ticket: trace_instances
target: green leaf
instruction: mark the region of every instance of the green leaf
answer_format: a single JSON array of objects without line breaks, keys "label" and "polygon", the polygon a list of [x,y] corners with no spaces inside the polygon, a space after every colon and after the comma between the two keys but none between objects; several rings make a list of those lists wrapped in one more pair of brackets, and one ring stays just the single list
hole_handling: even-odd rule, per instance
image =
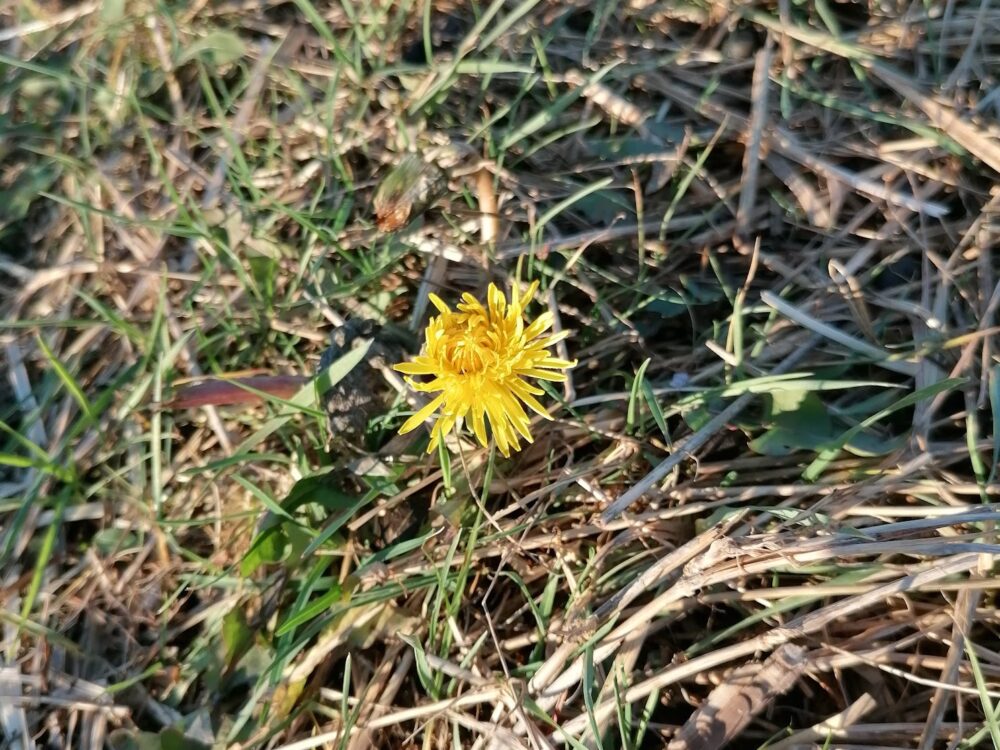
[{"label": "green leaf", "polygon": [[605,188],[613,182],[613,178],[607,177],[590,184],[583,186],[550,208],[540,216],[533,230],[536,237],[541,238],[543,228],[553,219],[587,197]]},{"label": "green leaf", "polygon": [[844,449],[853,455],[861,457],[873,457],[887,455],[902,447],[907,438],[903,435],[890,438],[871,432],[866,432],[855,435],[844,445]]},{"label": "green leaf", "polygon": [[804,428],[813,425],[817,428],[813,431],[825,433],[831,428],[832,422],[824,404],[813,392],[805,390],[785,390],[774,392],[771,397],[770,416],[778,424],[791,428]]},{"label": "green leaf", "polygon": [[406,540],[390,545],[372,555],[361,564],[354,575],[358,576],[371,567],[395,558],[416,549],[418,549],[431,538],[438,534],[439,530],[432,530],[424,534],[415,538]]},{"label": "green leaf", "polygon": [[[305,557],[305,553],[309,548],[315,537],[315,533],[312,529],[294,525],[285,524],[282,528],[288,543],[285,558],[287,566],[294,566]],[[335,535],[334,540],[334,548],[343,548],[344,542],[342,535]]]},{"label": "green leaf", "polygon": [[773,393],[771,397],[770,417],[774,426],[750,443],[750,448],[759,455],[782,456],[802,450],[815,450],[827,444],[837,433],[826,407],[815,393],[803,390],[787,390]]},{"label": "green leaf", "polygon": [[242,486],[264,505],[271,513],[289,520],[294,520],[293,516],[280,505],[275,500],[266,490],[257,486],[243,476],[238,475],[234,475],[234,480]]},{"label": "green leaf", "polygon": [[125,16],[125,0],[103,0],[100,12],[100,20],[102,24],[109,25],[113,25],[122,21]]},{"label": "green leaf", "polygon": [[696,432],[709,423],[715,415],[713,411],[709,406],[707,402],[696,403],[693,407],[685,409],[682,413],[682,418],[692,432]]},{"label": "green leaf", "polygon": [[445,497],[451,497],[453,493],[453,487],[451,468],[450,453],[445,446],[445,440],[440,440],[437,447],[438,449],[439,462],[442,474],[442,481]]},{"label": "green leaf", "polygon": [[[363,499],[354,498],[341,491],[330,472],[323,472],[299,480],[279,504],[268,498],[267,505],[274,515],[267,527],[259,532],[241,563],[241,573],[248,577],[263,564],[278,562],[286,558],[294,560],[309,552],[330,538],[329,527],[313,539],[314,533],[311,529],[301,526],[299,521],[294,515],[294,511],[305,504],[316,503],[332,513],[339,513],[346,521]],[[245,480],[241,480],[253,491],[258,490]]]},{"label": "green leaf", "polygon": [[[302,556],[309,556],[335,536],[346,523],[363,507],[370,502],[373,497],[372,493],[367,492],[365,496],[355,499],[349,507],[336,513],[311,542],[302,552]],[[342,545],[338,543],[338,548]]]},{"label": "green leaf", "polygon": [[607,161],[651,155],[658,155],[663,153],[663,144],[655,140],[636,136],[615,138],[595,138],[586,140],[586,146],[591,153]]},{"label": "green leaf", "polygon": [[106,746],[111,750],[160,750],[159,738],[156,734],[149,732],[137,732],[133,730],[120,728],[110,732],[106,739]]},{"label": "green leaf", "polygon": [[34,609],[35,602],[40,590],[46,568],[55,549],[57,537],[61,527],[62,518],[70,498],[70,488],[66,487],[57,496],[54,509],[55,519],[47,528],[37,555],[33,575],[21,606],[21,617],[27,620]]},{"label": "green leaf", "polygon": [[262,255],[255,255],[246,259],[250,269],[250,273],[256,286],[264,299],[269,300],[274,298],[278,275],[281,269],[276,259]]},{"label": "green leaf", "polygon": [[638,420],[639,400],[639,393],[642,386],[645,382],[644,377],[646,370],[651,361],[648,357],[640,366],[637,371],[632,383],[627,409],[626,424],[626,434],[634,434],[634,428]]},{"label": "green leaf", "polygon": [[100,552],[101,556],[108,556],[130,546],[134,546],[139,543],[137,534],[129,529],[114,527],[109,527],[100,530],[94,535],[91,541],[92,545]]},{"label": "green leaf", "polygon": [[426,692],[431,695],[435,692],[434,677],[435,672],[429,665],[423,645],[413,637],[403,634],[399,634],[399,638],[405,643],[410,646],[414,654],[414,661],[418,679]]},{"label": "green leaf", "polygon": [[52,162],[29,166],[20,173],[7,190],[0,190],[0,225],[16,222],[26,217],[32,203],[54,184],[61,174],[61,169]]},{"label": "green leaf", "polygon": [[672,442],[666,420],[655,393],[651,385],[647,380],[643,379],[641,386],[643,398],[649,408],[656,423],[668,445]]},{"label": "green leaf", "polygon": [[644,309],[661,317],[667,318],[680,316],[689,314],[689,309],[690,305],[680,294],[674,294],[671,299],[665,296],[661,296],[651,299],[649,303],[644,306]]},{"label": "green leaf", "polygon": [[177,64],[183,64],[198,58],[202,59],[216,67],[232,63],[242,58],[247,52],[243,41],[235,32],[224,30],[217,30],[194,42],[181,52]]},{"label": "green leaf", "polygon": [[202,743],[185,736],[179,729],[168,727],[157,733],[124,729],[116,729],[107,736],[107,746],[113,750],[206,750],[207,746]]},{"label": "green leaf", "polygon": [[224,663],[228,665],[233,663],[244,654],[253,642],[253,632],[250,628],[246,618],[246,614],[241,604],[238,604],[224,616],[222,622],[222,638],[224,650]]},{"label": "green leaf", "polygon": [[901,399],[891,406],[876,413],[844,433],[827,447],[820,454],[803,473],[803,478],[807,481],[816,481],[825,469],[839,454],[841,449],[850,442],[854,437],[896,411],[914,405],[920,401],[942,392],[954,389],[966,382],[964,378],[949,378],[919,390]]},{"label": "green leaf", "polygon": [[0,453],[0,464],[17,468],[27,468],[35,466],[36,462],[27,457],[14,454],[4,453]]},{"label": "green leaf", "polygon": [[160,750],[206,750],[206,746],[202,743],[196,741],[184,735],[180,730],[173,728],[165,728],[159,733],[160,745]]},{"label": "green leaf", "polygon": [[96,417],[88,399],[79,385],[69,371],[52,351],[43,336],[37,336],[36,340],[49,364],[72,397],[78,404],[88,425],[96,425]]},{"label": "green leaf", "polygon": [[610,225],[619,219],[624,218],[635,221],[635,201],[629,199],[630,193],[619,189],[608,188],[599,190],[583,196],[577,200],[573,206],[573,212],[577,213],[593,224],[603,226]]},{"label": "green leaf", "polygon": [[241,562],[241,573],[244,577],[251,576],[262,564],[278,562],[282,559],[288,544],[288,538],[279,524],[275,525],[259,533]]},{"label": "green leaf", "polygon": [[351,508],[356,499],[342,491],[336,481],[335,475],[331,472],[322,472],[302,478],[295,483],[287,495],[281,502],[281,506],[285,515],[289,514],[306,503],[316,503],[321,505],[328,511],[342,511]]},{"label": "green leaf", "polygon": [[331,608],[334,603],[345,600],[349,594],[338,584],[334,583],[327,592],[318,599],[291,615],[288,620],[281,624],[277,629],[276,636],[280,637],[290,632],[300,625],[311,620],[318,615]]},{"label": "green leaf", "polygon": [[[536,132],[547,127],[556,120],[559,114],[581,97],[587,85],[600,81],[615,67],[623,61],[615,61],[595,72],[583,85],[575,86],[565,93],[559,96],[545,108],[525,120],[504,136],[498,148],[500,152],[507,151]],[[601,180],[600,188],[606,186],[611,180]]]},{"label": "green leaf", "polygon": [[989,384],[989,394],[993,426],[993,446],[991,470],[986,483],[990,484],[994,482],[1000,460],[1000,364],[991,369]]}]

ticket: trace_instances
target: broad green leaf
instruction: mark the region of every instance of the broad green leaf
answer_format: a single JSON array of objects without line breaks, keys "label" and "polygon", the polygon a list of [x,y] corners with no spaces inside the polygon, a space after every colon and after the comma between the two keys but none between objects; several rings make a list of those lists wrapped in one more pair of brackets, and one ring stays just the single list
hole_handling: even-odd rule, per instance
[{"label": "broad green leaf", "polygon": [[838,433],[833,426],[832,420],[824,404],[814,392],[788,390],[773,393],[771,397],[770,415],[773,426],[750,443],[750,448],[759,455],[782,456],[801,450],[814,450],[824,445]]},{"label": "broad green leaf", "polygon": [[42,164],[32,165],[24,169],[12,182],[11,186],[4,190],[0,190],[0,225],[8,224],[25,219],[32,203],[54,184],[61,174],[61,170],[53,161]]},{"label": "broad green leaf", "polygon": [[253,574],[262,564],[278,562],[283,558],[288,544],[288,538],[279,524],[262,531],[256,537],[241,563],[240,569],[243,576],[247,577]]},{"label": "broad green leaf", "polygon": [[132,530],[110,526],[96,532],[90,542],[102,556],[108,556],[125,548],[138,545],[138,535]]},{"label": "broad green leaf", "polygon": [[239,603],[224,616],[222,622],[222,638],[224,650],[224,663],[228,665],[234,663],[249,647],[253,641],[253,632],[249,626],[243,606]]},{"label": "broad green leaf", "polygon": [[160,750],[206,750],[206,746],[202,743],[196,741],[188,737],[179,730],[174,728],[166,728],[159,733],[160,743]]},{"label": "broad green leaf", "polygon": [[942,392],[954,389],[966,382],[964,378],[950,378],[919,390],[904,397],[891,406],[876,413],[845,432],[823,451],[810,465],[803,474],[803,478],[807,481],[816,481],[828,465],[837,457],[844,446],[851,442],[854,437],[893,413],[901,409],[906,408]]},{"label": "broad green leaf", "polygon": [[855,456],[864,457],[884,456],[902,447],[907,438],[903,435],[889,438],[872,432],[865,432],[853,436],[844,446],[845,450]]},{"label": "broad green leaf", "polygon": [[337,475],[333,472],[322,472],[298,480],[281,502],[281,507],[285,514],[289,514],[306,503],[316,503],[321,505],[328,511],[341,511],[351,507],[356,499],[342,491],[337,481]]},{"label": "broad green leaf", "polygon": [[126,4],[125,0],[103,0],[101,4],[100,17],[101,24],[109,25],[118,24],[125,16],[125,8]]},{"label": "broad green leaf", "polygon": [[187,46],[181,53],[178,60],[179,65],[200,58],[215,66],[222,66],[237,61],[247,53],[243,40],[234,32],[226,30],[216,30]]},{"label": "broad green leaf", "polygon": [[635,221],[635,200],[630,198],[631,193],[618,189],[608,188],[596,191],[583,196],[575,201],[572,211],[582,216],[593,225],[606,226],[613,224],[616,220],[624,218]]},{"label": "broad green leaf", "polygon": [[113,750],[206,750],[206,745],[187,737],[179,730],[169,726],[158,733],[128,729],[116,729],[107,736],[107,746]]}]

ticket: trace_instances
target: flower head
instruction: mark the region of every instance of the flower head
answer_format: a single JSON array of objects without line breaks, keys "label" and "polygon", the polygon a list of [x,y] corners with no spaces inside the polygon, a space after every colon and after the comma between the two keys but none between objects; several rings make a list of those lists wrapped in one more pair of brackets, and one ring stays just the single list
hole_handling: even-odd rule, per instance
[{"label": "flower head", "polygon": [[439,394],[405,422],[399,431],[401,435],[412,430],[440,410],[432,431],[428,452],[433,451],[444,435],[467,420],[481,445],[488,446],[487,423],[501,453],[505,456],[521,448],[520,438],[532,443],[529,418],[522,404],[546,419],[552,419],[537,397],[545,392],[526,379],[531,378],[558,382],[567,380],[564,371],[577,363],[552,357],[547,348],[566,337],[566,333],[544,335],[553,323],[552,313],[546,312],[529,324],[525,324],[524,310],[539,285],[535,281],[522,296],[516,286],[509,301],[495,285],[489,284],[486,307],[467,292],[454,312],[434,293],[429,298],[441,314],[431,318],[425,332],[425,343],[421,354],[411,361],[395,365],[395,369],[408,375],[429,376],[431,380],[420,382],[407,377],[407,381],[415,390]]}]

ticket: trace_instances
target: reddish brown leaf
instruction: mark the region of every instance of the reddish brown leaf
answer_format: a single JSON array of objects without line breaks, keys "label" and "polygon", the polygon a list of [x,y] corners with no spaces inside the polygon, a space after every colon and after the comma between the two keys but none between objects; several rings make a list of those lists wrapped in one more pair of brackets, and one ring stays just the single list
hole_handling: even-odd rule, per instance
[{"label": "reddish brown leaf", "polygon": [[181,387],[172,399],[163,404],[163,408],[178,409],[194,408],[203,406],[246,405],[255,405],[263,402],[262,397],[246,388],[262,392],[280,399],[290,399],[310,378],[295,375],[277,375],[273,376],[254,376],[224,380],[216,379]]}]

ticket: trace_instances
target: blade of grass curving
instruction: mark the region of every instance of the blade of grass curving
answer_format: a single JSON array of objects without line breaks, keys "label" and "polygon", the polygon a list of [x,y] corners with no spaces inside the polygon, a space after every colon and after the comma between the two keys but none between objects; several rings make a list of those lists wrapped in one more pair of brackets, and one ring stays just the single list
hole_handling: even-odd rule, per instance
[{"label": "blade of grass curving", "polygon": [[634,376],[627,405],[626,420],[626,434],[634,434],[636,424],[638,419],[639,399],[640,390],[645,383],[644,376],[646,370],[651,362],[651,358],[647,358],[641,364]]},{"label": "blade of grass curving", "polygon": [[660,242],[665,240],[669,225],[681,201],[686,194],[695,178],[700,174],[705,164],[725,130],[725,125],[718,128],[712,138],[701,151],[693,166],[688,169],[680,180],[675,193],[660,221],[659,236]]},{"label": "blade of grass curving", "polygon": [[[980,433],[979,422],[974,405],[966,413],[966,441],[970,463],[979,488],[980,499],[982,503],[987,504],[991,501],[985,488],[988,479],[987,470],[984,464],[977,445]],[[972,398],[967,398],[967,402],[972,402]]]},{"label": "blade of grass curving", "polygon": [[479,39],[476,46],[478,50],[485,50],[523,18],[538,4],[539,0],[524,0],[522,3],[512,10],[499,21],[490,28],[489,32]]},{"label": "blade of grass curving", "polygon": [[88,426],[96,426],[97,420],[90,403],[75,379],[52,351],[41,335],[35,337],[47,361],[56,374],[63,386],[77,403],[83,414]]},{"label": "blade of grass curving", "polygon": [[340,43],[321,14],[309,0],[294,0],[294,5],[299,9],[321,38],[326,42],[337,61],[353,74],[353,83],[363,80],[364,74],[361,68],[361,59],[344,51]]},{"label": "blade of grass curving", "polygon": [[540,242],[545,226],[556,217],[568,208],[585,197],[612,184],[614,178],[609,176],[584,187],[576,191],[559,202],[542,214],[533,229],[533,237],[536,242]]},{"label": "blade of grass curving", "polygon": [[597,689],[594,662],[594,651],[592,645],[585,648],[583,654],[583,672],[582,689],[585,708],[592,740],[597,748],[603,748],[602,736],[595,710],[594,694]]},{"label": "blade of grass curving", "polygon": [[234,474],[233,479],[245,489],[272,513],[278,516],[297,524],[298,522],[293,515],[286,510],[272,495],[265,490],[239,474]]},{"label": "blade of grass curving", "polygon": [[452,84],[457,67],[463,58],[479,46],[480,37],[495,17],[504,7],[506,0],[495,0],[482,14],[460,43],[453,57],[442,70],[437,71],[434,82],[420,98],[410,104],[407,110],[408,114],[412,116],[419,112],[430,103],[448,86]]},{"label": "blade of grass curving", "polygon": [[975,681],[977,690],[983,709],[985,727],[988,731],[995,749],[1000,749],[1000,721],[998,721],[998,712],[990,697],[986,678],[970,639],[966,638],[964,642],[966,654],[969,660],[969,665]]},{"label": "blade of grass curving", "polygon": [[989,396],[991,407],[993,434],[993,446],[991,468],[986,484],[993,484],[996,478],[997,472],[1000,467],[1000,365],[996,365],[990,372],[989,381]]},{"label": "blade of grass curving", "polygon": [[9,456],[9,465],[22,468],[21,461],[27,461],[23,468],[31,467],[40,469],[55,476],[63,481],[72,481],[73,473],[72,468],[59,467],[49,453],[37,445],[23,434],[24,430],[15,430],[0,419],[0,431],[6,434],[16,443],[27,450],[31,454],[35,456],[35,460],[7,452],[3,455]]},{"label": "blade of grass curving", "polygon": [[50,561],[60,527],[63,514],[71,496],[71,487],[64,487],[57,496],[54,509],[55,517],[47,528],[41,544],[35,564],[31,581],[22,603],[21,612],[22,619],[28,619],[33,609],[40,590],[45,571]]},{"label": "blade of grass curving", "polygon": [[545,127],[574,102],[582,96],[587,85],[601,80],[622,61],[617,61],[604,66],[593,74],[581,85],[575,87],[560,96],[547,107],[526,119],[523,123],[508,133],[500,142],[498,148],[499,152],[505,152],[539,130]]}]

